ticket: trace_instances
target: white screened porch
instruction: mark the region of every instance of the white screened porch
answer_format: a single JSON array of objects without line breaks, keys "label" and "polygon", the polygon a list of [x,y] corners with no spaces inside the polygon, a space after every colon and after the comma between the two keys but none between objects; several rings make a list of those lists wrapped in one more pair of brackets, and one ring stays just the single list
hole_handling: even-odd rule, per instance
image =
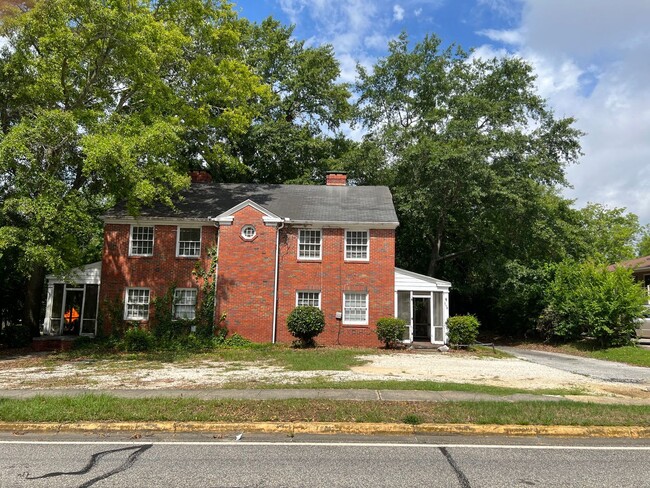
[{"label": "white screened porch", "polygon": [[95,262],[72,270],[64,276],[50,275],[46,276],[47,291],[46,313],[43,328],[43,336],[77,336],[82,335],[95,336],[97,332],[97,323],[100,281],[101,277],[101,262]]},{"label": "white screened porch", "polygon": [[403,338],[405,343],[418,342],[428,342],[434,344],[444,344],[447,340],[447,332],[446,323],[449,316],[449,291],[452,283],[395,267],[395,316],[404,320],[407,325],[407,330]]}]

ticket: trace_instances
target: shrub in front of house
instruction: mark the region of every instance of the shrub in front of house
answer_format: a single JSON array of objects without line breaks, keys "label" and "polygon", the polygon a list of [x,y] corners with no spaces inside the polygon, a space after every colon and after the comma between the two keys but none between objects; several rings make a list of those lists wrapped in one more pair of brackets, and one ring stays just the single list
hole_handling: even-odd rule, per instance
[{"label": "shrub in front of house", "polygon": [[19,324],[17,325],[7,325],[0,332],[0,344],[4,344],[9,348],[17,348],[29,346],[32,342],[32,337],[31,330],[27,327]]},{"label": "shrub in front of house", "polygon": [[127,352],[143,352],[151,350],[155,343],[155,338],[149,331],[139,328],[131,328],[126,331],[122,340],[122,345]]},{"label": "shrub in front of house", "polygon": [[621,346],[629,344],[635,336],[635,329],[640,318],[644,316],[647,297],[646,291],[634,279],[631,270],[619,266],[610,272],[605,265],[593,262],[580,263],[567,260],[555,265],[553,279],[545,289],[544,296],[546,306],[538,322],[537,330],[549,340],[561,342],[573,341],[586,337],[595,339],[601,347]]},{"label": "shrub in front of house", "polygon": [[289,332],[298,340],[297,345],[301,347],[313,347],[315,344],[314,338],[324,330],[325,324],[325,320],[323,312],[319,308],[311,306],[298,306],[292,310],[287,319],[287,324]]},{"label": "shrub in front of house", "polygon": [[448,341],[450,345],[463,345],[470,346],[476,342],[478,335],[480,324],[477,318],[473,315],[461,315],[450,317],[447,322]]},{"label": "shrub in front of house", "polygon": [[392,317],[383,317],[378,320],[376,327],[376,333],[379,340],[384,343],[386,348],[394,348],[401,344],[406,328],[406,323],[403,319]]}]

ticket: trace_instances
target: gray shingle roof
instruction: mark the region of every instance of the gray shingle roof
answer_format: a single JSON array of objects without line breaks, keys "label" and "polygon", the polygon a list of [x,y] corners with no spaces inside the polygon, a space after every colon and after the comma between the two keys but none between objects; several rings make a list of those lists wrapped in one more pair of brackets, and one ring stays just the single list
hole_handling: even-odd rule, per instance
[{"label": "gray shingle roof", "polygon": [[[176,209],[171,209],[161,204],[141,210],[140,218],[205,219],[216,216],[249,199],[276,215],[293,221],[306,222],[348,222],[371,223],[398,223],[390,191],[387,187],[375,186],[278,185],[242,184],[193,183],[190,189],[182,193],[183,199],[175,203]],[[128,218],[125,205],[117,205],[106,214],[105,218]]]}]

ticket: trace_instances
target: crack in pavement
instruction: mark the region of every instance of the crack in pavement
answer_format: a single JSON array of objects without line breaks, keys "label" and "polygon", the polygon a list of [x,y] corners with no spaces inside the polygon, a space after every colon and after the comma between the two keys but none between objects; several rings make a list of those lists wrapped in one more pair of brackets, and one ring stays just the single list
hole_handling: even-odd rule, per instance
[{"label": "crack in pavement", "polygon": [[26,479],[32,480],[56,477],[61,476],[75,476],[87,474],[94,468],[99,460],[108,454],[125,451],[131,451],[135,449],[121,465],[114,469],[92,479],[79,486],[79,488],[87,488],[93,485],[99,481],[103,480],[128,469],[134,464],[141,455],[153,446],[151,443],[147,445],[135,446],[108,450],[93,454],[88,462],[84,467],[77,471],[65,472],[54,472],[35,477],[26,477]]},{"label": "crack in pavement", "polygon": [[448,450],[444,447],[438,447],[439,451],[443,454],[454,471],[457,477],[460,484],[461,488],[471,488],[469,481],[451,455]]}]

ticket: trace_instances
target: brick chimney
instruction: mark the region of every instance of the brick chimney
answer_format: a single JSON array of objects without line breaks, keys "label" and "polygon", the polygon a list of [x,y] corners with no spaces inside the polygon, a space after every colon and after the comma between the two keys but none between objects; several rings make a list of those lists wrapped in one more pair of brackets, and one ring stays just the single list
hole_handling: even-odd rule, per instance
[{"label": "brick chimney", "polygon": [[347,172],[343,171],[327,171],[326,174],[326,186],[346,186],[347,182]]},{"label": "brick chimney", "polygon": [[211,174],[207,171],[203,170],[196,170],[194,171],[190,171],[189,174],[191,178],[191,183],[212,183],[212,178]]}]

